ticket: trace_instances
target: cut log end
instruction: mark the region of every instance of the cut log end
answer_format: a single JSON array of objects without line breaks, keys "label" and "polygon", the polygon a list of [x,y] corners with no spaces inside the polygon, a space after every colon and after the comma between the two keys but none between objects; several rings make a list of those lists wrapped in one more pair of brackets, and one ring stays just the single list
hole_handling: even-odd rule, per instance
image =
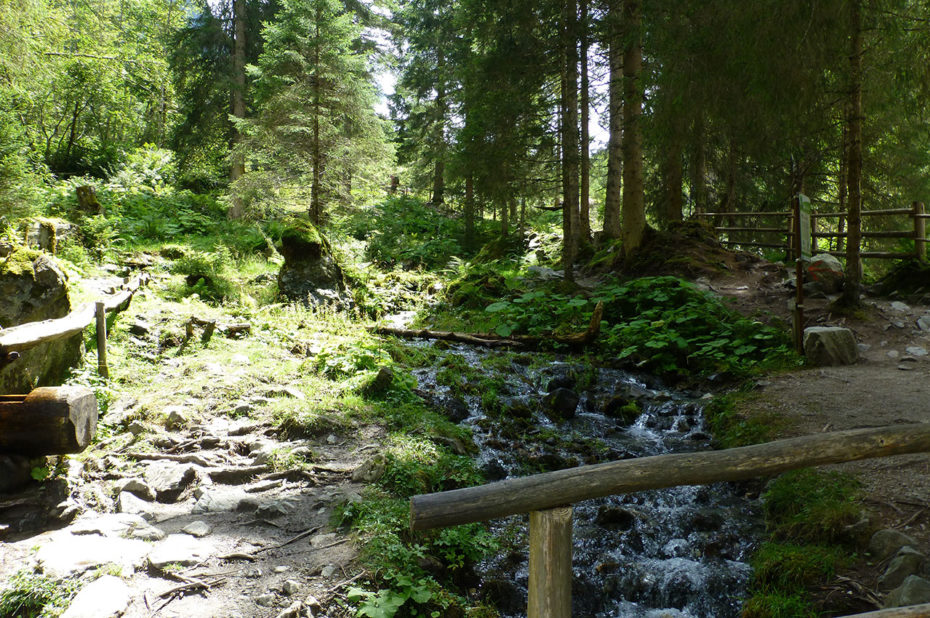
[{"label": "cut log end", "polygon": [[0,402],[0,453],[30,456],[54,455],[82,452],[91,442],[95,434],[98,417],[97,401],[93,391],[83,387],[40,387],[25,396],[3,398]]}]

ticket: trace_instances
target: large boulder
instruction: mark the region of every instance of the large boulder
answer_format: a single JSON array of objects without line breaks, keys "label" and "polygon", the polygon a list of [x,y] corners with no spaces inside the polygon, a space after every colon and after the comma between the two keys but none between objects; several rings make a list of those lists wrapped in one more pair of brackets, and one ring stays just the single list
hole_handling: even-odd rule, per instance
[{"label": "large boulder", "polygon": [[819,287],[822,292],[829,294],[840,292],[842,289],[844,278],[844,271],[842,265],[837,258],[829,254],[824,253],[813,256],[806,268],[808,279]]},{"label": "large boulder", "polygon": [[312,306],[331,304],[344,305],[348,303],[348,298],[343,271],[333,257],[329,245],[309,221],[296,219],[290,222],[281,239],[282,247],[281,252],[285,260],[279,273],[278,280],[279,291],[289,299],[301,301]]},{"label": "large boulder", "polygon": [[818,366],[829,366],[854,364],[858,359],[858,348],[853,334],[849,329],[840,327],[809,327],[804,330],[803,345],[805,353],[809,362]]},{"label": "large boulder", "polygon": [[[12,247],[7,256],[0,260],[0,328],[7,328],[27,323],[64,317],[71,311],[71,304],[68,294],[66,276],[50,257],[42,253],[21,247]],[[79,363],[83,354],[83,336],[79,333],[69,338],[49,342],[22,352],[19,359],[0,368],[0,394],[22,394],[30,392],[34,386],[49,386],[59,384],[71,368]]]}]

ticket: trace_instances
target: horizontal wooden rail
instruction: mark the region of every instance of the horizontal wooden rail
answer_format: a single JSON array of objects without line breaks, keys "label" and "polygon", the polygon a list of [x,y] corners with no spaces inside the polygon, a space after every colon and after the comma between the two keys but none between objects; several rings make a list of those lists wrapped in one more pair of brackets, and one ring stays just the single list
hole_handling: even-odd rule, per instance
[{"label": "horizontal wooden rail", "polygon": [[[886,259],[907,259],[915,257],[913,253],[892,252],[870,251],[864,251],[859,253],[861,258]],[[825,253],[837,257],[846,257],[846,251],[819,251],[816,253]]]},{"label": "horizontal wooden rail", "polygon": [[[916,233],[912,230],[906,231],[890,230],[888,231],[862,231],[860,234],[861,237],[870,238],[914,238]],[[848,236],[848,232],[819,232],[811,234],[813,238],[844,238]]]},{"label": "horizontal wooden rail", "polygon": [[930,604],[916,605],[878,610],[859,614],[846,616],[845,618],[927,618],[930,614]]},{"label": "horizontal wooden rail", "polygon": [[719,232],[759,232],[776,233],[785,234],[785,228],[755,227],[715,227],[714,229]]},{"label": "horizontal wooden rail", "polygon": [[684,485],[695,485],[773,475],[792,469],[895,455],[930,451],[930,422],[873,429],[863,429],[812,435],[757,445],[717,451],[664,455],[617,461],[510,479],[486,485],[417,496],[411,499],[411,529],[421,530],[465,524],[547,509],[605,496]]},{"label": "horizontal wooden rail", "polygon": [[[95,320],[95,303],[87,303],[80,306],[65,317],[20,325],[0,331],[0,356],[4,356],[12,352],[19,352],[47,342],[71,336],[81,332]],[[121,291],[102,300],[106,312],[116,311],[129,301],[137,290],[150,279],[148,274],[142,274],[124,285]]]},{"label": "horizontal wooden rail", "polygon": [[718,241],[723,244],[742,245],[764,248],[785,248],[787,243],[761,243],[749,241],[727,240]]},{"label": "horizontal wooden rail", "polygon": [[790,215],[791,213],[787,211],[762,211],[758,212],[734,212],[712,213],[694,213],[694,217],[751,217],[755,216],[762,217],[766,216],[773,217],[785,217]]}]

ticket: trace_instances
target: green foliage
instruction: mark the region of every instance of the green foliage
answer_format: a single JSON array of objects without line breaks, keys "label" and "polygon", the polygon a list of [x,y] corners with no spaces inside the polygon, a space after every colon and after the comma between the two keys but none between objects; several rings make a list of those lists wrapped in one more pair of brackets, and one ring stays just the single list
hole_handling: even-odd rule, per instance
[{"label": "green foliage", "polygon": [[743,605],[741,614],[742,618],[814,618],[818,615],[813,609],[802,593],[785,594],[781,593],[758,593],[749,598]]},{"label": "green foliage", "polygon": [[767,521],[773,537],[779,540],[804,543],[832,543],[850,540],[847,529],[862,518],[862,508],[858,501],[861,489],[860,483],[852,477],[836,472],[820,472],[810,468],[786,473],[773,481],[763,496]]},{"label": "green foliage", "polygon": [[60,581],[50,577],[33,573],[24,569],[12,575],[0,591],[0,616],[22,618],[37,618],[60,615],[78,588],[78,583],[73,580]]},{"label": "green foliage", "polygon": [[229,249],[224,246],[220,246],[213,252],[190,251],[172,264],[172,272],[185,276],[185,287],[182,291],[184,295],[197,294],[207,302],[221,302],[234,296],[236,290],[228,277],[232,259]]},{"label": "green foliage", "polygon": [[765,543],[754,555],[751,561],[753,569],[753,585],[764,590],[799,591],[824,582],[835,573],[837,565],[842,564],[848,555],[846,551],[836,546],[802,545],[775,543]]},{"label": "green foliage", "polygon": [[449,490],[480,483],[482,478],[471,458],[452,454],[427,439],[398,435],[393,437],[392,444],[386,454],[387,468],[379,483],[384,489],[397,496],[406,497],[419,494]]},{"label": "green foliage", "polygon": [[377,341],[372,339],[365,339],[361,341],[342,343],[336,346],[325,349],[318,354],[313,361],[317,371],[331,379],[350,377],[354,376],[364,371],[373,371],[382,366],[388,366],[392,364],[392,358]]},{"label": "green foliage", "polygon": [[398,264],[408,268],[420,267],[433,269],[444,266],[452,256],[461,255],[462,248],[457,239],[462,232],[459,222],[418,199],[410,197],[395,197],[385,201],[356,219],[350,230],[355,237],[368,239],[367,258],[382,265]]},{"label": "green foliage", "polygon": [[772,439],[780,422],[779,419],[766,416],[756,415],[746,416],[738,413],[736,403],[744,400],[746,395],[739,393],[729,393],[715,397],[704,409],[704,414],[717,443],[723,448],[732,448],[765,442]]}]

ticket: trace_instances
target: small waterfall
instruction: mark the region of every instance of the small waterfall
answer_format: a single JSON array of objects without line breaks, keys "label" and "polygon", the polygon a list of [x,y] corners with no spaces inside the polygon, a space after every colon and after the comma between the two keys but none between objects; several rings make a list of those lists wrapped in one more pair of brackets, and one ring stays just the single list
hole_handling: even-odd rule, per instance
[{"label": "small waterfall", "polygon": [[[705,429],[700,396],[671,391],[620,370],[588,367],[572,361],[558,361],[539,366],[532,358],[520,357],[508,364],[499,353],[454,345],[447,353],[461,355],[472,375],[495,385],[495,397],[489,397],[486,389],[467,390],[459,396],[437,382],[435,368],[415,371],[422,392],[442,406],[453,400],[468,407],[468,423],[481,450],[480,461],[490,481],[542,471],[633,457],[708,449],[711,437]],[[591,500],[574,505],[573,615],[600,617],[680,617],[699,618],[736,616],[751,572],[746,560],[760,521],[753,502],[742,495],[734,484],[682,487]],[[491,524],[507,549],[479,568],[485,590],[507,617],[525,615],[528,547],[525,516],[514,516]],[[579,398],[574,417],[555,422],[542,411],[547,391],[563,387]],[[625,414],[615,414],[619,405],[626,404]],[[630,412],[631,403],[641,410],[638,416]]]}]

